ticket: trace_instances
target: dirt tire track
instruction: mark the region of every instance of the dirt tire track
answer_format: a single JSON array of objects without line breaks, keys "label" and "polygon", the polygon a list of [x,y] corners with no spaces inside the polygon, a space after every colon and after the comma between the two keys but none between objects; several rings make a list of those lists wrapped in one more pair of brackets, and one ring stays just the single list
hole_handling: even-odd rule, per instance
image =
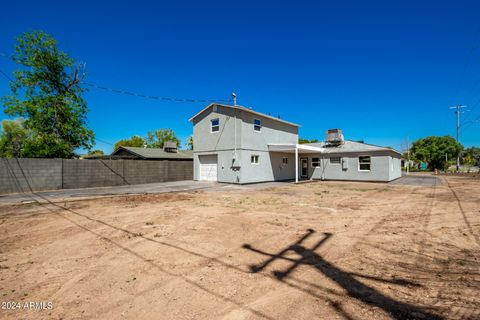
[{"label": "dirt tire track", "polygon": [[442,178],[446,183],[449,189],[452,193],[457,203],[460,212],[467,228],[469,232],[474,239],[474,241],[479,247],[480,245],[480,239],[478,235],[474,232],[470,222],[467,217],[464,209],[458,195],[447,179],[446,180],[443,176]]}]

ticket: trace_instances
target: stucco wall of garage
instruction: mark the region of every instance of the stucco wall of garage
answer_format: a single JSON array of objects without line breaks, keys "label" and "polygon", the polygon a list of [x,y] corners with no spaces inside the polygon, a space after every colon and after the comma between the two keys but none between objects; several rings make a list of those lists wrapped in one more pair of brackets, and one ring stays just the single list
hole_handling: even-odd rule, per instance
[{"label": "stucco wall of garage", "polygon": [[234,151],[232,148],[231,150],[226,150],[211,152],[198,152],[194,153],[193,178],[195,180],[199,180],[200,176],[200,162],[199,157],[203,155],[217,155],[217,181],[227,183],[239,183],[241,178],[240,175],[241,166],[237,164],[241,163],[242,153],[237,150],[236,165],[233,161],[233,157]]}]

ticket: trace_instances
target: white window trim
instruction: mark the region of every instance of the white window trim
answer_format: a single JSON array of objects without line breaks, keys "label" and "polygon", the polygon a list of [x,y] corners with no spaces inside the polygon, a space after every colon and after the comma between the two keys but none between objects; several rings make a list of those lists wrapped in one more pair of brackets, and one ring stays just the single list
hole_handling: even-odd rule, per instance
[{"label": "white window trim", "polygon": [[[259,165],[259,155],[256,155],[252,154],[251,157],[251,165]],[[255,157],[257,157],[257,162],[252,162],[252,158]]]},{"label": "white window trim", "polygon": [[322,162],[320,157],[316,157],[314,158],[318,158],[318,166],[314,165],[314,160],[313,162],[314,157],[312,157],[311,160],[311,168],[317,168],[321,167],[321,162]]},{"label": "white window trim", "polygon": [[[253,122],[253,126],[254,132],[261,133],[262,129],[262,120],[257,118],[254,118]],[[255,125],[256,127],[255,121],[256,120],[260,121],[260,130],[255,130]]]},{"label": "white window trim", "polygon": [[[215,118],[210,120],[210,133],[216,133],[220,132],[220,120],[219,118]],[[218,125],[216,126],[213,125],[213,121],[215,120],[218,120]],[[217,131],[213,131],[214,126],[215,127],[218,127],[218,130]]]},{"label": "white window trim", "polygon": [[[366,156],[358,156],[357,161],[358,159],[358,171],[361,172],[369,172],[371,171],[372,161],[372,157],[368,155],[364,155]],[[371,168],[367,170],[363,169],[360,169],[360,157],[369,157],[370,159],[370,164],[369,162],[370,167]]]},{"label": "white window trim", "polygon": [[[329,164],[334,165],[341,165],[342,163],[342,157],[329,157]],[[338,163],[332,162],[331,163],[331,158],[338,158],[339,160],[339,162]]]}]

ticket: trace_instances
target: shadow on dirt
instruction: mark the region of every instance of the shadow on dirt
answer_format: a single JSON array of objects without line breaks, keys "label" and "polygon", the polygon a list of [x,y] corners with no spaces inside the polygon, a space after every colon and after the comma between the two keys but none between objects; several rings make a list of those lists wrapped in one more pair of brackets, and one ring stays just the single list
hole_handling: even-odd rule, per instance
[{"label": "shadow on dirt", "polygon": [[[383,294],[374,288],[363,283],[355,278],[359,277],[363,278],[400,285],[408,285],[421,286],[407,280],[397,279],[391,280],[347,272],[327,261],[314,251],[319,248],[333,235],[329,233],[324,233],[322,238],[311,248],[307,248],[301,244],[316,231],[309,229],[299,240],[274,254],[265,252],[255,248],[248,244],[244,244],[243,248],[250,250],[268,257],[265,261],[260,264],[250,266],[251,272],[256,273],[261,271],[277,259],[286,260],[293,264],[285,270],[280,271],[278,270],[272,271],[273,276],[280,281],[285,281],[294,270],[300,265],[310,265],[324,275],[333,281],[346,291],[349,296],[369,305],[378,307],[389,313],[395,319],[442,319],[444,318],[420,307],[398,301]],[[295,252],[300,258],[294,259],[284,256],[290,252]],[[342,314],[346,313],[342,310]]]}]

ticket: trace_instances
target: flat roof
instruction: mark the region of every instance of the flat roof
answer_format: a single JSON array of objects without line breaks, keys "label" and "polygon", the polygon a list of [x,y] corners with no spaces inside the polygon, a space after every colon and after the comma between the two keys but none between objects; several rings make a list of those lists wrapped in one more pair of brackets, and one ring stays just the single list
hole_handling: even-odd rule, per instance
[{"label": "flat roof", "polygon": [[202,113],[211,107],[215,106],[219,106],[227,108],[236,109],[243,111],[266,118],[279,122],[287,124],[292,126],[299,127],[300,127],[300,125],[269,115],[255,111],[249,108],[242,106],[235,106],[216,103],[211,103],[199,112],[193,116],[189,119],[190,122],[197,117]]}]

